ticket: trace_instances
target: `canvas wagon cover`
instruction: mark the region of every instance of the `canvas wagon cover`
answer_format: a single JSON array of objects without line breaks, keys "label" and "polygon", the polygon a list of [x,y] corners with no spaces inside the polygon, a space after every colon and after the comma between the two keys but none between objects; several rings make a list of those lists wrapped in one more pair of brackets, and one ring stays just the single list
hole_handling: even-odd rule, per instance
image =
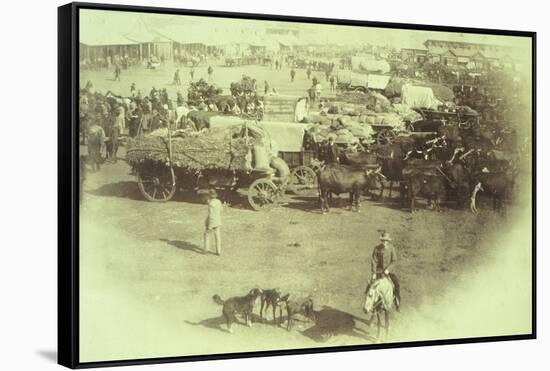
[{"label": "canvas wagon cover", "polygon": [[[250,123],[248,125],[256,125],[264,130],[269,135],[269,139],[276,144],[279,151],[288,152],[298,152],[302,151],[303,145],[303,137],[309,125],[304,124],[287,122],[266,121],[262,121],[254,124]],[[245,120],[235,117],[214,116],[210,120],[210,127],[213,129],[228,127],[236,125],[241,125],[245,124]]]},{"label": "canvas wagon cover", "polygon": [[384,90],[388,84],[390,80],[391,76],[387,75],[375,74],[368,74],[356,72],[349,70],[342,70],[338,71],[337,78],[339,83],[349,84],[353,86],[364,86],[373,89]]},{"label": "canvas wagon cover", "polygon": [[442,103],[434,97],[433,89],[426,87],[414,86],[406,84],[407,85],[403,85],[401,93],[402,103],[411,107],[412,108],[425,108],[436,109]]}]

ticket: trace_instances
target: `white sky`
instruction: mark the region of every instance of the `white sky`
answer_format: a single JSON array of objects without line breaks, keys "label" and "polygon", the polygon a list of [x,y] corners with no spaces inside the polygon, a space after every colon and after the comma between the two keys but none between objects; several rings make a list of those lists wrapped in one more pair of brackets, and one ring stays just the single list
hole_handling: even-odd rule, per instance
[{"label": "white sky", "polygon": [[[437,39],[513,46],[521,49],[530,47],[530,39],[518,37],[487,35],[455,33],[411,30],[387,29],[364,27],[297,23],[291,22],[290,27],[297,28],[303,33],[323,40],[327,39],[337,43],[346,44],[359,44],[387,45],[398,48],[419,47],[427,39]],[[258,32],[262,32],[266,27],[275,25],[284,27],[286,22],[235,19],[142,13],[114,11],[106,11],[81,9],[80,25],[81,29],[90,32],[99,27],[105,32],[112,32],[124,35],[132,30],[139,19],[152,28],[160,31],[165,26],[179,25],[196,26],[199,30],[213,27],[231,30],[240,30],[245,29]]]}]

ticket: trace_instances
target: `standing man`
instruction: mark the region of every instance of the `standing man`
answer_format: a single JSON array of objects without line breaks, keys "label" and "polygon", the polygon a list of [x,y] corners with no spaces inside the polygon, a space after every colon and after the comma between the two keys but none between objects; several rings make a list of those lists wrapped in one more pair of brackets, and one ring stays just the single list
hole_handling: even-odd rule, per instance
[{"label": "standing man", "polygon": [[320,102],[322,90],[322,86],[320,82],[318,82],[314,85],[315,93],[315,98],[316,102]]},{"label": "standing man", "polygon": [[307,79],[309,80],[311,76],[311,68],[309,65],[306,71]]},{"label": "standing man", "polygon": [[207,71],[208,73],[208,78],[210,82],[212,79],[213,70],[212,66],[209,66]]},{"label": "standing man", "polygon": [[102,127],[98,125],[96,120],[92,120],[92,122],[88,129],[88,155],[91,163],[91,167],[93,172],[100,170],[101,160],[101,150],[104,144],[105,137],[105,133]]},{"label": "standing man", "polygon": [[118,63],[115,63],[115,70],[114,72],[115,76],[114,80],[119,82],[121,81],[120,78],[121,71],[120,67]]},{"label": "standing man", "polygon": [[216,240],[216,255],[220,256],[221,252],[221,237],[220,232],[221,222],[222,202],[218,199],[217,192],[213,189],[209,190],[208,207],[208,215],[205,221],[204,246],[205,253],[209,251],[209,247],[210,237],[213,234]]},{"label": "standing man", "polygon": [[294,82],[295,74],[296,76],[296,72],[293,67],[290,72],[291,80],[291,82]]},{"label": "standing man", "polygon": [[269,91],[270,91],[270,87],[268,82],[266,81],[268,80],[264,80],[264,95],[268,95]]},{"label": "standing man", "polygon": [[331,75],[330,80],[330,88],[331,92],[334,92],[336,89],[336,79],[334,75]]},{"label": "standing man", "polygon": [[195,80],[194,79],[194,67],[190,67],[189,73],[190,75],[191,81]]},{"label": "standing man", "polygon": [[123,131],[125,127],[125,112],[124,107],[120,106],[116,108],[116,115],[114,120],[114,124],[112,130],[112,160],[115,164],[117,161],[117,153],[119,145],[118,140]]},{"label": "standing man", "polygon": [[176,69],[173,80],[173,85],[180,86],[181,86],[181,81],[179,73],[179,69]]},{"label": "standing man", "polygon": [[339,151],[338,146],[334,143],[335,138],[335,134],[329,134],[328,137],[328,142],[326,146],[325,152],[326,156],[326,162],[329,164],[338,164],[339,162]]},{"label": "standing man", "polygon": [[384,277],[388,277],[393,282],[396,310],[399,311],[400,305],[400,287],[399,282],[395,274],[392,272],[397,260],[395,248],[391,243],[392,240],[390,235],[385,231],[381,231],[382,233],[380,237],[381,244],[374,247],[371,258],[371,268],[372,278],[371,282]]}]

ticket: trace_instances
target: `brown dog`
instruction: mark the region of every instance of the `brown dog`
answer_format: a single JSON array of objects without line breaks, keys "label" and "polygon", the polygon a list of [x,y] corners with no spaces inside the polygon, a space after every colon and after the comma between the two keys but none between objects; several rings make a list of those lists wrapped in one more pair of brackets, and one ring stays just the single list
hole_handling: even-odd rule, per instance
[{"label": "brown dog", "polygon": [[232,323],[237,322],[236,315],[238,313],[244,315],[246,326],[252,326],[251,314],[252,314],[255,302],[258,297],[262,295],[262,290],[254,287],[247,295],[239,297],[233,297],[223,301],[220,296],[216,294],[213,297],[214,302],[223,306],[222,313],[226,321],[228,331],[232,333]]},{"label": "brown dog", "polygon": [[265,307],[266,312],[271,305],[273,312],[273,324],[277,323],[276,320],[276,309],[279,308],[279,324],[282,320],[282,316],[283,306],[286,306],[286,301],[288,298],[288,294],[286,297],[282,297],[280,292],[276,289],[264,289],[261,297],[260,317],[263,321],[263,312]]},{"label": "brown dog", "polygon": [[292,327],[293,320],[295,315],[302,315],[309,318],[309,317],[313,311],[314,304],[312,298],[310,297],[294,299],[289,299],[289,294],[284,295],[286,296],[281,297],[281,302],[286,302],[287,320],[287,330],[290,331]]}]

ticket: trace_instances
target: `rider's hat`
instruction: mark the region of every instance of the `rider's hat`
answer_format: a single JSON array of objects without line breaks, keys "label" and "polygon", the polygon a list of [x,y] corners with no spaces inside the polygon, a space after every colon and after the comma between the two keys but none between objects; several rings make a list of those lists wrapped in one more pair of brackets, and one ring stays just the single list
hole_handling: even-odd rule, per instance
[{"label": "rider's hat", "polygon": [[392,241],[392,239],[389,233],[385,232],[383,232],[380,237],[380,240],[385,241]]}]

